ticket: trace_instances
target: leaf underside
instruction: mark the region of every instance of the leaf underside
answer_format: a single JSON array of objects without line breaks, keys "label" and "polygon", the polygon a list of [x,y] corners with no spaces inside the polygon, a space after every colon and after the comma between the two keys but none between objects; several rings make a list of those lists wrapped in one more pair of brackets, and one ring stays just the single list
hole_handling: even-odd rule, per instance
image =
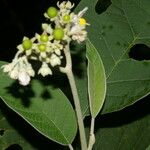
[{"label": "leaf underside", "polygon": [[[0,96],[3,101],[12,109],[22,117],[31,125],[42,134],[48,138],[63,145],[67,145],[71,143],[72,143],[77,131],[76,117],[73,109],[69,101],[63,93],[57,87],[57,89],[38,80],[33,80],[30,86],[26,87],[23,87],[9,78],[7,75],[0,70]],[[0,66],[5,63],[1,62]]]},{"label": "leaf underside", "polygon": [[97,51],[93,45],[88,39],[86,45],[87,52],[88,66],[87,73],[88,71],[88,84],[89,100],[90,108],[92,117],[95,118],[97,118],[96,117],[100,111],[103,105],[105,99],[106,89],[106,80],[104,67],[100,57]]}]

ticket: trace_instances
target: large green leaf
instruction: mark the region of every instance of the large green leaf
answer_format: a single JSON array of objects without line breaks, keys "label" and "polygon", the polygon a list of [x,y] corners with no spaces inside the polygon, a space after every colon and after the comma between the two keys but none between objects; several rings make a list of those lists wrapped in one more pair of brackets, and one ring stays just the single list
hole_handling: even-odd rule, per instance
[{"label": "large green leaf", "polygon": [[[150,0],[127,0],[129,1],[121,0],[111,0],[112,3],[106,11],[101,14],[98,14],[95,9],[96,3],[97,5],[97,0],[82,0],[76,9],[77,11],[82,10],[86,5],[90,8],[86,14],[87,19],[90,24],[88,32],[89,39],[98,51],[103,61],[106,73],[107,81],[107,94],[105,103],[103,108],[102,113],[107,113],[119,110],[136,102],[136,101],[149,94],[150,90],[150,61],[139,61],[129,58],[129,54],[130,48],[136,44],[144,44],[150,47],[150,10],[149,8],[150,4]],[[96,8],[99,12],[100,6]]]},{"label": "large green leaf", "polygon": [[102,150],[107,150],[109,149],[114,150],[118,149],[123,150],[134,150],[132,149],[140,150],[145,150],[150,141],[150,120],[149,122],[150,118],[148,116],[143,119],[139,121],[136,121],[132,123],[125,125],[117,127],[105,128],[101,129],[96,133],[96,137],[97,141],[96,140],[95,146],[93,150],[97,150],[101,149]]},{"label": "large green leaf", "polygon": [[88,81],[89,97],[89,101],[91,113],[92,117],[95,118],[101,109],[103,105],[105,99],[106,89],[106,80],[104,67],[101,59],[97,51],[91,42],[88,39],[86,46],[87,44],[87,50],[88,68]]},{"label": "large green leaf", "polygon": [[35,148],[20,134],[12,127],[4,116],[0,118],[0,133],[1,131],[0,138],[0,149],[3,150],[4,150],[12,145],[16,144],[21,147],[25,150],[36,150],[36,148]]},{"label": "large green leaf", "polygon": [[63,145],[66,145],[71,144],[76,134],[77,129],[75,113],[69,101],[62,92],[58,89],[54,88],[51,86],[45,84],[41,81],[35,80],[32,81],[31,86],[23,88],[13,81],[5,74],[4,74],[1,69],[0,74],[0,95],[3,101],[12,109],[21,116],[38,131],[50,139],[59,143]]},{"label": "large green leaf", "polygon": [[127,109],[126,110],[121,112],[121,111],[107,115],[99,116],[101,117],[99,121],[100,123],[96,133],[96,142],[93,150],[100,150],[98,149],[105,150],[110,150],[108,149],[115,150],[144,150],[149,146],[150,142],[150,113],[149,109],[150,103],[148,98],[146,103],[146,101],[143,102],[145,103],[140,103],[135,107],[131,106]]},{"label": "large green leaf", "polygon": [[146,150],[150,150],[150,144],[146,149]]}]

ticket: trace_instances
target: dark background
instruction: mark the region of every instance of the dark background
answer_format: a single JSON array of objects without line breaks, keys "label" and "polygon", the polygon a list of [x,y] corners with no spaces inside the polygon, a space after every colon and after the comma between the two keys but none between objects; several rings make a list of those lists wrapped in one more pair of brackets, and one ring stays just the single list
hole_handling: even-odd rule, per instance
[{"label": "dark background", "polygon": [[[41,23],[45,23],[45,18],[43,15],[46,10],[51,6],[55,6],[57,1],[55,0],[0,0],[0,53],[0,60],[4,60],[11,61],[11,60],[14,56],[16,52],[16,46],[20,44],[22,42],[23,36],[28,36],[26,37],[32,38],[35,34],[36,32],[40,33],[41,31]],[[76,0],[76,2],[75,0],[76,6],[79,1],[80,0]]]}]

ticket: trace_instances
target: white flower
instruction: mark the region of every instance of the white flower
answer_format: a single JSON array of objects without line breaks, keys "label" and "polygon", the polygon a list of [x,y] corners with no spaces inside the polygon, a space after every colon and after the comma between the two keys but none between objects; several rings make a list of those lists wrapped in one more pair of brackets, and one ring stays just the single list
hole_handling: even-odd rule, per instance
[{"label": "white flower", "polygon": [[30,50],[26,50],[25,52],[27,56],[31,55],[32,53],[32,49],[28,49]]},{"label": "white flower", "polygon": [[14,69],[9,72],[9,74],[10,78],[15,79],[19,78],[18,77],[19,71],[18,72],[18,68],[17,65]]},{"label": "white flower", "polygon": [[57,26],[61,24],[64,25],[63,17],[66,15],[69,15],[71,11],[71,10],[74,6],[75,5],[70,3],[72,2],[68,1],[67,2],[65,1],[59,4],[59,2],[57,2],[57,5],[60,9],[58,15],[59,13],[57,20],[56,18],[55,22]]},{"label": "white flower", "polygon": [[51,48],[52,52],[54,52],[58,55],[62,54],[61,53],[62,48],[63,50],[63,45],[59,42],[61,41],[53,40],[55,41],[51,44]]},{"label": "white flower", "polygon": [[41,52],[40,54],[40,58],[46,58],[47,56],[46,52]]},{"label": "white flower", "polygon": [[77,41],[79,43],[85,41],[85,40],[87,36],[87,31],[83,30],[79,25],[76,25],[72,27],[71,30],[69,34],[72,35],[72,39]]},{"label": "white flower", "polygon": [[18,51],[19,49],[17,56],[21,53],[25,52],[26,56],[28,56],[32,54],[32,49],[33,49],[35,45],[34,42],[36,39],[34,36],[32,39],[30,39],[27,37],[23,37],[23,41],[27,40],[31,40],[32,44],[30,49],[24,49],[23,44],[22,42],[21,44],[17,46]]},{"label": "white flower", "polygon": [[73,34],[72,39],[77,41],[79,43],[85,41],[87,36],[87,32],[86,31],[82,31],[82,32],[76,35],[74,35]]},{"label": "white flower", "polygon": [[17,51],[16,57],[15,55],[16,59],[15,57],[12,62],[4,65],[0,67],[3,69],[3,72],[8,73],[13,70],[13,69],[18,62],[19,60],[17,57],[18,53]]},{"label": "white flower", "polygon": [[87,31],[85,31],[86,24],[87,25],[89,25],[84,18],[80,18],[85,14],[85,12],[89,9],[86,7],[76,15],[73,13],[71,14],[72,20],[72,26],[69,32],[68,33],[71,37],[72,35],[72,40],[76,40],[78,43],[82,42],[86,39],[87,35]]},{"label": "white flower", "polygon": [[35,76],[35,73],[31,65],[32,64],[29,64],[26,69],[28,74],[33,77]]},{"label": "white flower", "polygon": [[55,49],[55,53],[58,55],[61,55],[61,53],[60,49]]},{"label": "white flower", "polygon": [[4,64],[1,68],[4,70],[2,71],[6,73],[9,72],[13,69],[14,65],[11,63],[5,65]]},{"label": "white flower", "polygon": [[48,44],[46,43],[47,44],[42,44],[38,43],[37,45],[36,43],[35,51],[38,55],[40,60],[42,60],[44,57],[44,60],[47,56],[47,52],[51,51],[50,50],[50,48]]},{"label": "white flower", "polygon": [[[17,46],[17,49],[23,52],[24,50],[23,45],[22,47],[22,42],[21,44]],[[23,38],[23,42],[24,40],[28,40],[30,39],[29,38],[24,36]],[[34,37],[31,39],[30,40],[33,42],[37,39]],[[29,50],[30,50],[30,49],[29,48]]]},{"label": "white flower", "polygon": [[29,84],[30,80],[30,76],[34,76],[35,74],[35,73],[30,63],[28,62],[27,57],[28,56],[25,56],[21,57],[17,58],[17,57],[10,63],[6,65],[2,66],[3,70],[9,74],[10,78],[14,79],[18,79],[20,84],[25,86]]},{"label": "white flower", "polygon": [[44,23],[43,25],[42,23],[42,29],[47,33],[52,34],[53,32],[53,31],[52,27],[48,24]]},{"label": "white flower", "polygon": [[47,65],[44,61],[41,67],[38,72],[38,74],[40,74],[44,77],[48,75],[52,75],[52,72],[48,65]]},{"label": "white flower", "polygon": [[70,3],[72,2],[68,1],[66,2],[67,1],[62,2],[60,5],[58,1],[57,3],[57,6],[61,9],[59,10],[66,9],[72,9],[74,6],[75,5]]},{"label": "white flower", "polygon": [[[40,36],[37,32],[35,35],[35,36],[39,43],[49,43],[49,40],[50,42],[53,38],[53,36],[51,35],[48,36],[45,32],[44,35],[45,33],[48,37],[48,41],[46,42],[41,42],[41,34]],[[44,28],[46,28],[46,29],[50,27],[47,27],[47,24],[43,24]],[[48,29],[50,32],[53,32],[51,31],[49,30],[53,30],[52,29]],[[50,35],[51,34],[53,33],[50,33]]]},{"label": "white flower", "polygon": [[30,77],[28,73],[24,70],[25,71],[21,70],[23,71],[19,72],[18,79],[20,84],[24,86],[28,85],[30,81]]},{"label": "white flower", "polygon": [[52,54],[50,58],[50,63],[52,67],[53,65],[53,67],[61,64],[61,60],[60,59],[57,55],[53,54]]}]

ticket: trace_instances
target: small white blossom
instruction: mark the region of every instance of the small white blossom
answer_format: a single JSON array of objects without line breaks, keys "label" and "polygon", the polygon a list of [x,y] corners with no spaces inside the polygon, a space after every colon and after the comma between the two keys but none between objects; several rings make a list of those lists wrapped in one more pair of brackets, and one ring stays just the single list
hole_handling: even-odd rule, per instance
[{"label": "small white blossom", "polygon": [[61,53],[62,48],[63,50],[63,45],[59,42],[61,41],[59,41],[53,40],[55,41],[51,44],[51,48],[52,52],[54,52],[58,55],[62,54]]},{"label": "small white blossom", "polygon": [[61,55],[61,53],[60,49],[56,49],[55,52],[57,55]]},{"label": "small white blossom", "polygon": [[71,9],[74,7],[74,4],[70,4],[72,3],[69,1],[66,2],[67,1],[62,2],[61,5],[58,1],[57,4],[57,5],[60,9],[60,11],[66,9],[70,10]]},{"label": "small white blossom", "polygon": [[14,69],[9,72],[10,78],[15,79],[19,78],[18,77],[19,71],[18,70],[18,66],[17,66],[13,68]]},{"label": "small white blossom", "polygon": [[18,65],[17,67],[18,60],[16,59],[15,58],[12,62],[2,66],[1,68],[2,68],[4,72],[9,74],[9,76],[13,79],[17,79],[18,75]]},{"label": "small white blossom", "polygon": [[48,24],[44,23],[43,25],[42,23],[42,29],[47,33],[52,34],[53,30],[51,26]]},{"label": "small white blossom", "polygon": [[47,56],[46,52],[41,52],[40,54],[41,58],[46,58]]},{"label": "small white blossom", "polygon": [[[17,46],[17,49],[21,52],[25,51],[24,50],[23,46],[21,45],[23,44],[21,44]],[[23,38],[23,42],[25,40],[29,40],[29,38],[24,36]],[[30,39],[32,42],[33,42],[37,39],[34,37]],[[30,48],[29,50],[31,50]],[[26,51],[28,51],[27,49]]]},{"label": "small white blossom", "polygon": [[32,54],[32,50],[30,49],[25,51],[27,56],[31,55]]},{"label": "small white blossom", "polygon": [[32,67],[31,64],[28,64],[27,68],[26,69],[28,74],[33,77],[35,76],[35,72]]},{"label": "small white blossom", "polygon": [[6,73],[9,72],[13,69],[14,65],[11,63],[5,65],[4,64],[1,68],[4,70],[2,71]]},{"label": "small white blossom", "polygon": [[[35,37],[38,41],[40,43],[44,43],[46,42],[41,42],[40,37],[41,39],[41,34],[40,36],[37,32],[35,35]],[[50,42],[53,38],[53,36],[51,35],[49,35],[48,38],[48,42],[45,43],[50,43],[49,40]],[[45,25],[47,26],[46,23]],[[49,31],[51,32],[53,31]],[[43,25],[44,25],[44,24],[43,23]],[[46,26],[46,28],[47,28],[47,27]],[[49,28],[49,27],[48,26],[48,28]],[[50,34],[51,34],[52,33],[50,33]]]},{"label": "small white blossom", "polygon": [[83,30],[79,25],[76,25],[72,27],[70,33],[68,34],[72,35],[72,39],[77,41],[79,43],[85,41],[87,36],[87,31]]},{"label": "small white blossom", "polygon": [[30,82],[30,77],[28,73],[24,70],[25,71],[21,70],[23,71],[19,72],[18,79],[20,84],[24,86],[27,86]]},{"label": "small white blossom", "polygon": [[2,67],[4,72],[7,72],[10,77],[10,78],[14,79],[18,79],[20,84],[25,86],[25,85],[29,84],[30,80],[30,76],[34,76],[35,74],[35,73],[31,65],[28,61],[26,56],[21,57],[17,58],[17,57],[10,63],[3,66]]},{"label": "small white blossom", "polygon": [[86,24],[87,25],[89,25],[84,18],[81,18],[87,10],[88,9],[87,7],[85,8],[76,15],[74,13],[70,14],[72,15],[72,22],[73,24],[70,30],[69,35],[71,35],[73,40],[75,40],[79,43],[85,41],[87,36],[87,31],[85,31]]},{"label": "small white blossom", "polygon": [[48,65],[47,65],[44,61],[41,67],[38,72],[38,74],[40,74],[44,77],[48,75],[52,75],[52,72]]},{"label": "small white blossom", "polygon": [[52,67],[53,65],[53,67],[61,64],[61,60],[60,59],[57,55],[53,54],[52,54],[50,58],[50,63]]}]

